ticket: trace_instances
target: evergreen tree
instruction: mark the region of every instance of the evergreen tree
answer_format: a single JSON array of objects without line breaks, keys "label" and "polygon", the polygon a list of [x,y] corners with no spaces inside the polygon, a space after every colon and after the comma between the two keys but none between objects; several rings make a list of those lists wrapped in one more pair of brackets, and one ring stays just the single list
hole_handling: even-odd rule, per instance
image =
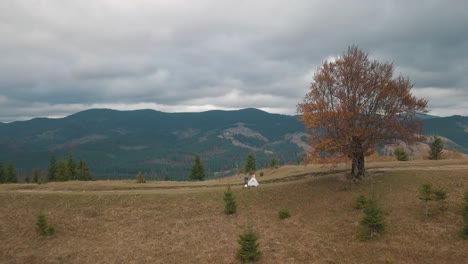
[{"label": "evergreen tree", "polygon": [[67,163],[67,167],[69,172],[68,173],[71,181],[72,180],[77,180],[77,167],[76,163],[73,158],[72,154],[68,154]]},{"label": "evergreen tree", "polygon": [[35,183],[39,183],[40,181],[40,173],[39,169],[34,169],[33,172],[32,182]]},{"label": "evergreen tree", "polygon": [[462,235],[463,239],[468,240],[468,189],[467,189],[464,194],[464,198],[465,204],[463,210],[463,217],[464,225],[462,229]]},{"label": "evergreen tree", "polygon": [[249,174],[250,175],[255,173],[256,169],[256,161],[255,154],[254,152],[250,152],[247,157],[246,160],[245,169],[245,173]]},{"label": "evergreen tree", "polygon": [[193,180],[198,180],[203,181],[205,177],[205,174],[204,167],[199,155],[195,155],[191,171],[190,178]]},{"label": "evergreen tree", "polygon": [[433,191],[433,193],[434,197],[433,195],[435,201],[442,201],[446,200],[447,196],[447,192],[445,190],[441,189],[437,189]]},{"label": "evergreen tree", "polygon": [[2,161],[0,161],[0,184],[5,183],[6,179],[5,180],[6,176],[5,178],[5,172]]},{"label": "evergreen tree", "polygon": [[47,176],[47,180],[50,182],[57,181],[57,162],[54,154],[52,153],[50,157],[48,169]]},{"label": "evergreen tree", "polygon": [[442,140],[439,136],[435,135],[433,136],[432,136],[430,144],[429,157],[427,157],[431,160],[438,160],[442,158],[442,154],[444,146],[444,144]]},{"label": "evergreen tree", "polygon": [[276,159],[274,158],[272,158],[269,163],[269,167],[272,168],[276,168],[278,167],[278,163]]},{"label": "evergreen tree", "polygon": [[60,159],[57,165],[56,172],[56,180],[59,181],[68,181],[70,178],[70,173],[68,168],[67,161],[64,159]]},{"label": "evergreen tree", "polygon": [[365,208],[366,204],[367,204],[368,200],[365,195],[360,195],[356,198],[354,208],[357,209],[361,209]]},{"label": "evergreen tree", "polygon": [[243,234],[240,235],[238,241],[240,247],[237,252],[237,255],[241,260],[245,262],[252,261],[256,261],[261,256],[261,252],[259,249],[259,244],[257,241],[257,236],[254,232],[251,226],[249,225],[246,230],[244,230]]},{"label": "evergreen tree", "polygon": [[420,199],[425,202],[425,214],[427,218],[429,215],[429,201],[435,201],[439,202],[440,208],[441,210],[445,210],[446,208],[444,203],[447,197],[447,192],[444,190],[440,188],[436,189],[433,189],[431,184],[422,184],[419,189],[419,199]]},{"label": "evergreen tree", "polygon": [[425,214],[427,218],[428,216],[428,202],[432,200],[433,200],[433,194],[432,185],[430,184],[422,184],[419,189],[419,199],[425,202]]},{"label": "evergreen tree", "polygon": [[384,216],[383,211],[379,208],[374,200],[369,199],[366,204],[364,208],[364,216],[361,221],[361,225],[367,228],[363,234],[363,238],[373,238],[375,234],[381,234],[385,229]]},{"label": "evergreen tree", "polygon": [[55,234],[55,229],[51,226],[48,225],[46,215],[42,212],[40,212],[37,218],[36,225],[36,231],[41,235],[52,235],[54,232]]},{"label": "evergreen tree", "polygon": [[87,165],[86,161],[80,159],[77,171],[77,179],[79,180],[86,181],[91,180],[91,178],[88,166]]},{"label": "evergreen tree", "polygon": [[234,196],[231,190],[230,186],[228,186],[226,192],[225,190],[223,199],[225,203],[225,208],[224,213],[228,215],[233,214],[236,212],[237,208],[237,204],[235,200]]},{"label": "evergreen tree", "polygon": [[12,161],[9,161],[8,163],[6,175],[6,182],[9,183],[17,183],[17,179],[16,170]]},{"label": "evergreen tree", "polygon": [[280,209],[280,211],[278,213],[279,218],[282,219],[286,219],[290,217],[291,216],[288,210],[284,208],[282,209]]},{"label": "evergreen tree", "polygon": [[394,150],[394,154],[397,160],[400,161],[408,161],[408,156],[404,149],[400,147],[398,147]]},{"label": "evergreen tree", "polygon": [[142,173],[141,172],[138,172],[137,176],[136,174],[136,182],[139,183],[146,183],[146,181]]}]

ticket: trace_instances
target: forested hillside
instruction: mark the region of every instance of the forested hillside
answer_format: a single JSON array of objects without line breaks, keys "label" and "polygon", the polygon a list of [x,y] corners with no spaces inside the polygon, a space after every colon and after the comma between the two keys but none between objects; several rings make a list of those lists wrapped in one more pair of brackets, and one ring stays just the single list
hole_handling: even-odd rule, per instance
[{"label": "forested hillside", "polygon": [[[276,159],[282,164],[296,164],[302,161],[305,151],[308,147],[304,126],[295,116],[272,114],[255,109],[246,109],[234,111],[211,111],[199,113],[165,113],[152,110],[120,111],[105,109],[92,109],[58,119],[38,118],[27,121],[0,124],[0,160],[6,161],[11,160],[15,163],[19,176],[29,176],[34,168],[46,170],[51,153],[62,157],[70,153],[77,158],[86,160],[94,177],[101,178],[125,178],[132,177],[140,171],[149,179],[153,178],[179,180],[188,179],[190,168],[194,155],[199,154],[205,165],[208,177],[218,177],[235,172],[242,166],[248,153],[252,151],[256,154],[258,167],[266,166],[269,160]],[[423,119],[426,127],[426,135],[438,134],[451,140],[459,151],[468,152],[468,117],[455,116],[444,118],[434,118],[430,116]]]}]

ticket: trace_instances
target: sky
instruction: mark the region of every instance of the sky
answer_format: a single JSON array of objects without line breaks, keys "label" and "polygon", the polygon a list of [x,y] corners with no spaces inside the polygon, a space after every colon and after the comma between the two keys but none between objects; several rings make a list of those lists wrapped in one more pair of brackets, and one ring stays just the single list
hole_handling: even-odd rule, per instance
[{"label": "sky", "polygon": [[391,62],[395,65],[395,75],[407,75],[414,84],[413,94],[428,99],[429,114],[446,116],[458,114],[468,116],[468,8],[465,0],[440,1],[376,0],[351,1],[273,0],[238,0],[234,1],[212,0],[183,1],[175,0],[1,0],[0,8],[0,122],[9,122],[37,117],[61,117],[90,108],[108,108],[120,110],[153,109],[168,112],[195,112],[216,109],[227,110],[254,107],[273,113],[296,114],[296,106],[308,91],[315,70],[324,62],[342,54],[351,45],[356,45],[368,52],[372,59]]}]

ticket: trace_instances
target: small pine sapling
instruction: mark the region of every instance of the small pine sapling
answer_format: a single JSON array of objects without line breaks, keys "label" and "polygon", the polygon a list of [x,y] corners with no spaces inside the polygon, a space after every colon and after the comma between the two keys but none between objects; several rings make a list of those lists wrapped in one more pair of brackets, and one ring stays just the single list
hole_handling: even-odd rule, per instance
[{"label": "small pine sapling", "polygon": [[445,190],[441,189],[438,189],[433,191],[434,196],[434,200],[437,201],[444,201],[447,197],[447,192]]},{"label": "small pine sapling", "polygon": [[446,191],[442,189],[437,189],[433,191],[434,199],[435,201],[439,202],[439,208],[442,212],[443,211],[447,210],[447,206],[445,203],[446,198],[447,200],[447,196],[448,196]]},{"label": "small pine sapling", "polygon": [[33,172],[32,182],[34,183],[38,183],[36,184],[40,183],[40,171],[38,169],[34,169]]},{"label": "small pine sapling", "polygon": [[246,159],[246,163],[244,167],[244,172],[250,175],[254,174],[256,170],[256,159],[255,154],[254,152],[250,152],[247,157]]},{"label": "small pine sapling", "polygon": [[433,200],[433,196],[432,185],[430,184],[422,184],[419,189],[419,199],[425,202],[425,216],[428,217],[429,213],[428,202],[432,200]]},{"label": "small pine sapling", "polygon": [[376,201],[369,199],[366,204],[364,208],[364,216],[362,220],[361,219],[361,224],[365,229],[362,234],[361,238],[364,240],[371,239],[375,236],[383,233],[385,229],[384,216],[383,212],[377,205]]},{"label": "small pine sapling", "polygon": [[193,180],[196,180],[203,181],[205,177],[205,172],[203,163],[199,155],[197,155],[194,157],[193,164],[191,170],[190,178]]},{"label": "small pine sapling", "polygon": [[433,189],[431,184],[422,184],[419,189],[419,199],[425,202],[425,216],[428,217],[429,215],[429,201],[434,201],[438,202],[440,206],[439,209],[444,212],[447,208],[445,201],[447,197],[448,196],[446,191],[440,188],[436,189]]},{"label": "small pine sapling", "polygon": [[397,160],[400,161],[408,161],[408,156],[405,150],[401,147],[397,147],[394,151],[394,154]]},{"label": "small pine sapling", "polygon": [[430,147],[428,159],[433,160],[437,160],[442,159],[442,156],[444,147],[444,143],[441,137],[435,135],[431,137],[431,140],[429,144]]},{"label": "small pine sapling", "polygon": [[357,209],[363,209],[367,203],[368,199],[363,195],[359,195],[356,199],[355,201],[354,208]]},{"label": "small pine sapling", "polygon": [[235,213],[237,209],[237,204],[235,200],[234,196],[231,190],[230,186],[228,186],[226,192],[225,190],[223,199],[225,203],[225,207],[224,212],[225,214],[230,215]]},{"label": "small pine sapling", "polygon": [[251,226],[248,226],[246,230],[239,236],[238,242],[240,247],[237,252],[237,254],[238,258],[242,260],[243,262],[254,261],[259,260],[257,259],[261,256],[261,252],[259,249],[259,244],[257,241],[258,238]]},{"label": "small pine sapling", "polygon": [[41,235],[51,235],[55,233],[55,228],[51,226],[48,225],[46,215],[42,212],[40,212],[37,218],[36,225],[36,231]]},{"label": "small pine sapling", "polygon": [[141,172],[138,172],[137,176],[136,174],[136,182],[139,183],[146,183],[146,181],[144,177]]},{"label": "small pine sapling", "polygon": [[462,229],[462,238],[466,240],[468,240],[468,189],[467,189],[464,194],[464,200],[465,204],[463,210],[463,215],[464,225]]},{"label": "small pine sapling", "polygon": [[274,169],[278,168],[278,161],[274,158],[270,160],[268,165],[269,167]]},{"label": "small pine sapling", "polygon": [[288,210],[283,208],[283,209],[280,210],[278,214],[279,218],[283,220],[284,219],[286,219],[290,217],[291,216]]}]

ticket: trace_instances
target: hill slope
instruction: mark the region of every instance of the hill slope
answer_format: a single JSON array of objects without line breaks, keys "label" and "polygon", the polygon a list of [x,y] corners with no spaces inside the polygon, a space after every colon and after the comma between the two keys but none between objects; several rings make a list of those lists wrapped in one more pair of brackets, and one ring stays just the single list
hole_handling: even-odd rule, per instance
[{"label": "hill slope", "polygon": [[92,109],[59,119],[38,118],[28,121],[10,123],[0,127],[0,160],[12,159],[20,170],[28,173],[33,167],[46,169],[51,151],[58,156],[63,156],[70,152],[76,157],[87,160],[94,174],[103,177],[127,177],[139,171],[146,172],[148,177],[156,176],[161,179],[168,176],[174,179],[184,179],[187,175],[194,155],[199,153],[204,161],[209,174],[231,170],[241,166],[248,151],[256,151],[258,164],[263,164],[273,157],[287,163],[295,162],[301,157],[303,150],[300,146],[302,138],[300,132],[304,132],[304,127],[295,117],[268,113],[255,109],[247,109],[236,111],[211,111],[200,113],[165,113],[151,110],[119,111],[104,109]]},{"label": "hill slope", "polygon": [[425,127],[425,135],[439,135],[447,138],[459,145],[460,151],[468,154],[468,117],[460,116],[453,116],[449,117],[429,119],[424,121]]},{"label": "hill slope", "polygon": [[[0,184],[0,249],[0,263],[241,263],[236,259],[237,239],[247,225],[251,224],[259,236],[260,249],[263,253],[259,263],[466,263],[468,244],[457,235],[462,225],[462,194],[468,183],[468,168],[465,161],[453,161],[434,161],[398,162],[377,164],[369,163],[369,177],[357,185],[344,181],[344,173],[333,173],[319,166],[291,166],[265,171],[264,177],[258,177],[259,188],[241,189],[242,178],[231,178],[201,182],[151,182],[140,184],[128,181],[67,182],[40,184]],[[352,208],[357,195],[373,196],[385,213],[386,233],[373,241],[361,242],[358,238],[363,211]],[[436,203],[430,204],[431,218],[424,217],[424,203],[417,198],[418,189],[422,183],[430,183],[447,191],[446,210],[440,211]],[[41,209],[47,215],[49,224],[56,228],[56,235],[41,238],[34,230],[37,215]],[[228,216],[223,213],[223,193],[230,183],[239,207],[235,215]],[[285,220],[278,219],[278,211],[283,208],[288,209],[292,216]]]},{"label": "hill slope", "polygon": [[[187,179],[193,156],[197,153],[201,155],[209,176],[229,174],[241,167],[248,152],[255,150],[259,167],[263,167],[272,158],[276,158],[283,164],[294,164],[301,161],[308,146],[303,124],[298,121],[297,117],[267,113],[256,109],[246,109],[235,111],[211,111],[199,113],[165,113],[152,110],[120,111],[105,109],[92,109],[58,119],[37,118],[32,120],[2,124],[0,128],[0,161],[14,160],[20,176],[30,175],[32,168],[39,168],[46,170],[51,152],[60,158],[72,152],[76,158],[87,160],[94,176],[102,178],[124,178],[133,177],[140,170],[149,178],[156,177],[160,179],[168,178],[178,180]],[[427,135],[438,134],[451,140],[460,151],[468,152],[468,117],[455,116],[444,118],[424,118]]]}]

